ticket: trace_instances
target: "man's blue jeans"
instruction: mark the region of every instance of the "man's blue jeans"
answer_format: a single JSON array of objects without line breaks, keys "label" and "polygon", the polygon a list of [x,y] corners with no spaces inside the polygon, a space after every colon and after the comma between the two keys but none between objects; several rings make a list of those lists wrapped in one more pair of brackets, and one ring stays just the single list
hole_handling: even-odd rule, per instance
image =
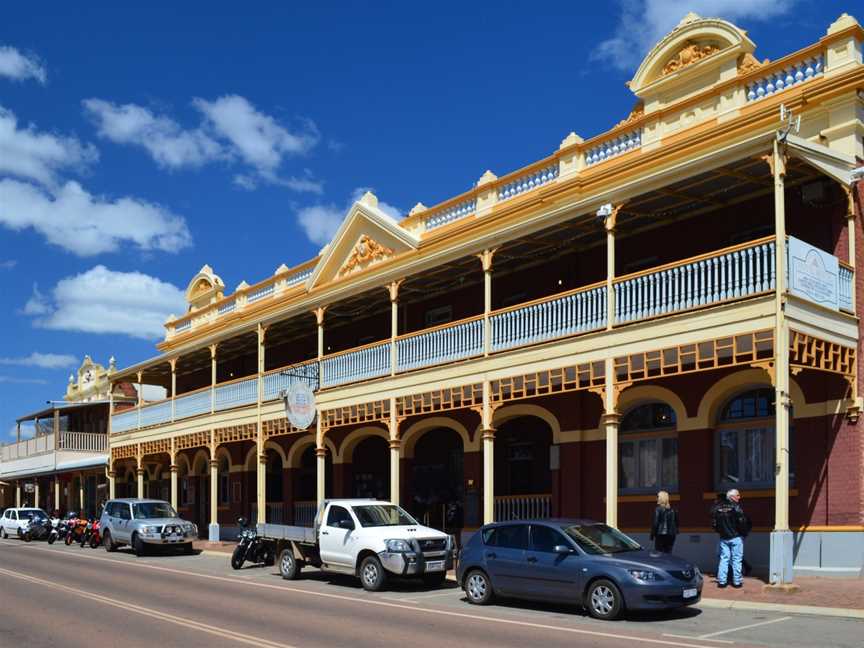
[{"label": "man's blue jeans", "polygon": [[733,584],[737,585],[742,583],[743,541],[744,540],[740,537],[729,539],[721,539],[719,542],[719,562],[717,576],[718,584],[723,585],[727,583],[728,572],[730,559],[731,559],[733,575]]}]

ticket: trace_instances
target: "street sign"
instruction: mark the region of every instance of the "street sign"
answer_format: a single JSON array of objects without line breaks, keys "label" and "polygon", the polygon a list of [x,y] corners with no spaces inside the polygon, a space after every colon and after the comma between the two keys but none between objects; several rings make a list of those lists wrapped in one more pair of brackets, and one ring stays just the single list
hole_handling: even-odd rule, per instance
[{"label": "street sign", "polygon": [[29,482],[24,484],[24,492],[27,493],[31,493],[35,492],[35,484],[33,483],[29,483]]},{"label": "street sign", "polygon": [[837,257],[830,254],[794,237],[789,236],[789,289],[790,293],[812,302],[839,311],[839,266]]},{"label": "street sign", "polygon": [[313,391],[304,380],[292,382],[284,397],[286,416],[294,427],[303,430],[308,429],[314,420],[316,415],[315,402],[315,396]]}]

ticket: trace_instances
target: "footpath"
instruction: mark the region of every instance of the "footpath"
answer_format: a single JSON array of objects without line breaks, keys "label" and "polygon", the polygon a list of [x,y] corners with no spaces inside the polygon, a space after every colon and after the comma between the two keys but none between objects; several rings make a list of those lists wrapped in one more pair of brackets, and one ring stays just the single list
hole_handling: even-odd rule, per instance
[{"label": "footpath", "polygon": [[[715,577],[706,575],[700,605],[704,607],[759,610],[789,613],[864,619],[864,578],[796,577],[795,582],[801,589],[794,593],[762,591],[766,581],[753,577],[745,578],[743,587],[739,589],[728,587],[723,589],[717,588]],[[207,554],[230,556],[237,543],[231,542],[212,543],[205,541],[196,541],[195,548]],[[452,580],[456,580],[452,571],[448,576]]]}]

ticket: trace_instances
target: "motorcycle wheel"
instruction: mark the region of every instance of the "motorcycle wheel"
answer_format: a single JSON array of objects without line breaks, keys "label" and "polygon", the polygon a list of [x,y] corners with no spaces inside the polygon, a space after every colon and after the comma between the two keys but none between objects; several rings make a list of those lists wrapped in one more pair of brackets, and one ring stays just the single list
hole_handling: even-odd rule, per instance
[{"label": "motorcycle wheel", "polygon": [[47,541],[49,545],[53,545],[56,539],[56,535],[54,534],[50,534],[48,537]]},{"label": "motorcycle wheel", "polygon": [[73,541],[73,537],[71,533],[67,534],[64,540],[64,541],[67,546],[71,546],[71,545]]},{"label": "motorcycle wheel", "polygon": [[30,531],[26,531],[23,535],[23,541],[29,543],[32,539],[32,535]]},{"label": "motorcycle wheel", "polygon": [[89,541],[90,546],[92,549],[96,549],[101,544],[100,539],[97,535],[95,535],[90,538],[90,543]]},{"label": "motorcycle wheel", "polygon": [[245,560],[245,549],[242,545],[238,545],[235,549],[232,554],[231,563],[232,568],[236,570],[241,569]]}]

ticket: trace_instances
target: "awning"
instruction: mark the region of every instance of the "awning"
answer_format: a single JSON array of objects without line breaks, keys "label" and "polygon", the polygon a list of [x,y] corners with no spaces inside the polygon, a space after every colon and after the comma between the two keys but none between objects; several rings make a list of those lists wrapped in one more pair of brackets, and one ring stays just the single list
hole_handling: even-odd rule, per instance
[{"label": "awning", "polygon": [[846,187],[850,187],[853,180],[853,172],[857,165],[854,157],[791,134],[786,137],[787,153],[804,161]]}]

